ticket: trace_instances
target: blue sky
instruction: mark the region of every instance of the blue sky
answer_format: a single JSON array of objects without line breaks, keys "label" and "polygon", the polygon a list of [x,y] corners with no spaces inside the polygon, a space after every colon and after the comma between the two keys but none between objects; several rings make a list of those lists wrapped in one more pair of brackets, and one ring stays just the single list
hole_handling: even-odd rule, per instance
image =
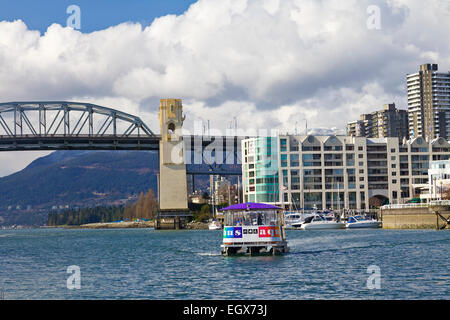
[{"label": "blue sky", "polygon": [[43,34],[52,23],[57,23],[65,26],[69,15],[66,12],[67,7],[74,4],[80,6],[82,19],[81,31],[85,33],[101,30],[120,23],[129,21],[138,22],[145,26],[150,25],[155,18],[169,14],[181,14],[186,11],[189,6],[197,1],[191,0],[81,0],[48,0],[44,1],[28,0],[20,0],[10,1],[0,0],[0,21],[4,20],[9,21],[20,19],[24,21],[29,29],[38,30]]}]

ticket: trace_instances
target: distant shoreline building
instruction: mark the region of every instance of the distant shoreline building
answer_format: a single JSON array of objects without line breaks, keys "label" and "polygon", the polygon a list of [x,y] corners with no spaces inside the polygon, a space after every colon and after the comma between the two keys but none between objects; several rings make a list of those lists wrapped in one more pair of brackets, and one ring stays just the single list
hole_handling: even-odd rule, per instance
[{"label": "distant shoreline building", "polygon": [[418,73],[408,74],[406,78],[407,86],[408,116],[409,114],[409,137],[417,137],[421,136],[430,140],[439,137],[446,139],[450,139],[450,72],[446,73],[438,72],[438,64],[422,64]]},{"label": "distant shoreline building", "polygon": [[373,138],[396,137],[402,139],[404,138],[409,139],[408,126],[408,115],[407,110],[398,109],[395,107],[395,103],[384,105],[382,110],[376,111],[369,114],[361,114],[360,120],[352,121],[347,124],[347,135],[349,136]]}]

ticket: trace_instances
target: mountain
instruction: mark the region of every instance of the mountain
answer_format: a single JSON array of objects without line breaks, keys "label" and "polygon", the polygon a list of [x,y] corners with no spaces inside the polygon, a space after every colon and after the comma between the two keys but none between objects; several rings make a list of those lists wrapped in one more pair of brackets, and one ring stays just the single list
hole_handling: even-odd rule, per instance
[{"label": "mountain", "polygon": [[89,207],[107,205],[118,205],[134,201],[141,192],[146,192],[151,188],[157,193],[158,153],[151,151],[57,151],[35,160],[23,170],[5,177],[0,178],[0,225],[39,223],[39,216],[46,216],[50,210],[55,208],[76,207]]},{"label": "mountain", "polygon": [[[83,208],[101,206],[115,206],[135,202],[141,192],[146,193],[151,188],[157,196],[157,175],[159,171],[159,165],[158,152],[154,151],[55,151],[49,155],[36,159],[24,169],[8,176],[0,178],[0,226],[23,225],[39,226],[45,224],[49,212],[55,209],[59,210],[67,208]],[[209,175],[195,175],[195,190],[202,192],[209,189]],[[189,192],[193,189],[192,175],[188,175],[187,179]],[[208,171],[209,165],[195,165],[199,170]],[[237,182],[235,177],[229,177],[233,183]]]}]

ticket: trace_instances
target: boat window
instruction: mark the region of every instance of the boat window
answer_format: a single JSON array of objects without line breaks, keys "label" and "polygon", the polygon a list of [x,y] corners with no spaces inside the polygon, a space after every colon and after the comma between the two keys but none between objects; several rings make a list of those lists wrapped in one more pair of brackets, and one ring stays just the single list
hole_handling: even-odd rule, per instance
[{"label": "boat window", "polygon": [[225,224],[229,226],[239,226],[262,225],[277,225],[278,221],[277,212],[273,211],[263,210],[265,211],[252,211],[230,212],[225,214]]},{"label": "boat window", "polygon": [[307,223],[309,223],[313,220],[314,216],[312,216],[307,218],[306,218],[304,222]]}]

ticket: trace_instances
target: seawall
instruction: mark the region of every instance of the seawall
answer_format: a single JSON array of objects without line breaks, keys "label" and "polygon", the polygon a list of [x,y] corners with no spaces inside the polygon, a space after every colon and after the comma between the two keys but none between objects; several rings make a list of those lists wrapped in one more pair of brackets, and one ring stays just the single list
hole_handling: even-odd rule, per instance
[{"label": "seawall", "polygon": [[437,212],[447,220],[450,215],[450,206],[440,206],[428,207],[424,206],[422,207],[394,208],[380,209],[379,214],[381,218],[383,228],[388,229],[440,229],[447,225],[447,229],[449,228],[448,224],[438,215],[435,213]]}]

